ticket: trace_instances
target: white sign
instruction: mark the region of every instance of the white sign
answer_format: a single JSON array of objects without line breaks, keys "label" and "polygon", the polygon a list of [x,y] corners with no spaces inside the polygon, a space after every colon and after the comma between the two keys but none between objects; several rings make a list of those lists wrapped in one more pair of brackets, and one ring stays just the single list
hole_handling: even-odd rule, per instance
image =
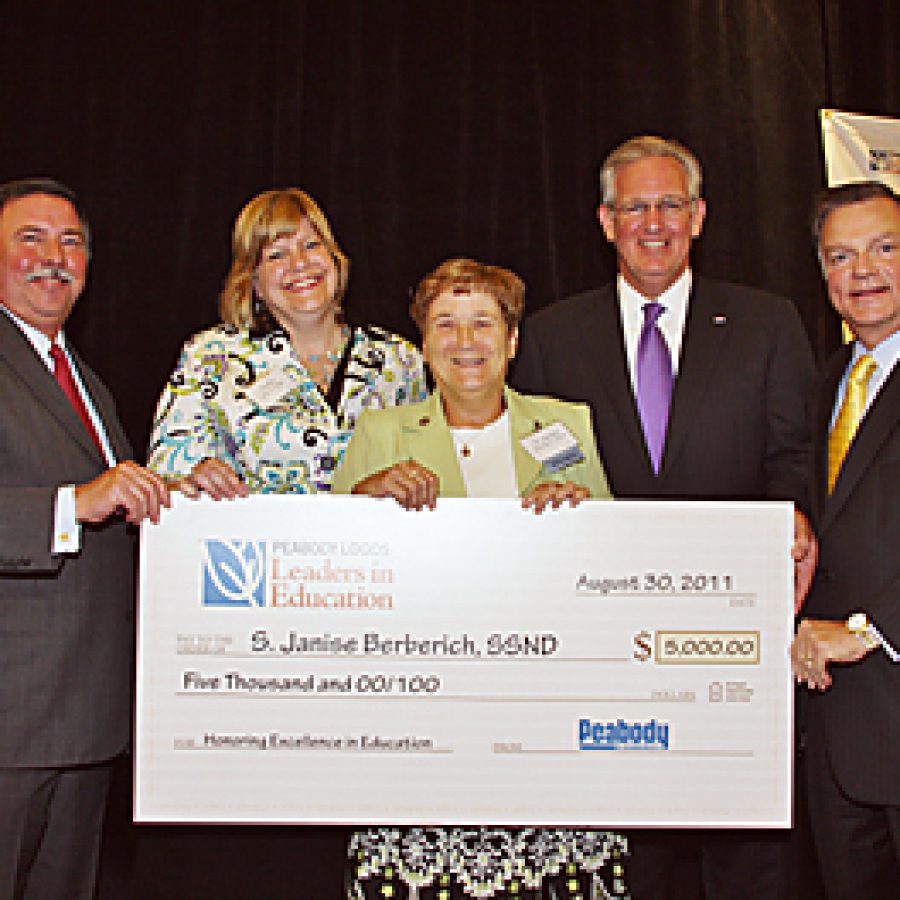
[{"label": "white sign", "polygon": [[822,109],[820,116],[828,182],[829,186],[867,180],[881,181],[900,193],[900,120],[891,118],[870,116],[827,109]]},{"label": "white sign", "polygon": [[791,506],[771,503],[592,502],[536,516],[512,500],[439,500],[435,511],[406,512],[393,502],[359,497],[259,496],[234,502],[178,501],[158,526],[145,525],[142,536],[138,678],[136,813],[137,821],[270,822],[725,827],[790,826],[792,687],[787,652],[792,631]]}]

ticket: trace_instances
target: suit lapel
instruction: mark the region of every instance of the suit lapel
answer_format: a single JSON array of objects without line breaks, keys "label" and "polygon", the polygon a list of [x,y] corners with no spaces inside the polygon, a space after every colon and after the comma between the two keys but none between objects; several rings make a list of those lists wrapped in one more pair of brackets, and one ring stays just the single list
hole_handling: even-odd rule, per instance
[{"label": "suit lapel", "polygon": [[551,423],[533,416],[528,399],[507,388],[505,394],[509,415],[513,457],[519,496],[523,496],[537,484],[542,471],[542,465],[521,445],[521,440]]},{"label": "suit lapel", "polygon": [[827,489],[827,476],[828,440],[831,416],[837,391],[841,378],[850,358],[851,349],[848,345],[840,349],[830,361],[819,386],[813,415],[812,430],[813,445],[812,449],[813,481],[811,500],[816,521],[820,524],[825,504],[829,497]]},{"label": "suit lapel", "polygon": [[[131,446],[119,422],[115,408],[110,402],[108,390],[104,388],[99,378],[74,349],[69,344],[69,352],[73,359],[80,375],[84,386],[99,416],[116,461],[132,458],[132,451]],[[94,441],[90,441],[92,448]]]},{"label": "suit lapel", "polygon": [[441,495],[455,497],[466,497],[466,491],[451,434],[445,419],[439,395],[436,389],[427,400],[414,407],[407,407],[404,411],[404,422],[401,426],[406,451],[410,457],[433,472],[440,473],[441,482],[440,491]]},{"label": "suit lapel", "polygon": [[[573,358],[580,357],[589,361],[593,370],[585,381],[592,389],[604,393],[619,420],[622,431],[633,445],[635,452],[644,459],[648,473],[653,474],[633,391],[627,360],[616,286],[614,282],[601,289],[598,293],[594,316],[586,320],[581,331],[582,345],[580,354],[573,353]],[[598,435],[598,444],[602,444],[602,435]],[[600,418],[595,416],[595,429]],[[598,408],[604,404],[596,403]]]},{"label": "suit lapel", "polygon": [[[854,439],[849,448],[832,494],[825,500],[820,528],[826,529],[849,498],[884,443],[900,424],[900,366],[895,366],[890,376],[879,392],[862,421]],[[834,401],[836,387],[830,394]]]},{"label": "suit lapel", "polygon": [[23,333],[4,313],[0,313],[0,352],[9,362],[14,375],[20,382],[69,434],[73,441],[94,458],[100,459],[101,455],[86,430],[80,418],[48,369]]},{"label": "suit lapel", "polygon": [[[466,497],[465,485],[450,430],[445,419],[439,395],[436,390],[429,398],[416,408],[410,407],[404,410],[404,421],[401,426],[406,453],[422,465],[434,472],[440,473],[442,496]],[[527,399],[506,388],[505,396],[510,419],[510,432],[517,485],[520,497],[537,483],[542,470],[541,464],[523,448],[519,440],[552,423],[534,417]]]},{"label": "suit lapel", "polygon": [[667,470],[682,451],[695,419],[695,410],[707,394],[731,326],[728,319],[728,302],[726,296],[717,296],[702,279],[696,278],[689,301],[677,377],[673,389],[666,443],[660,477],[664,478]]}]

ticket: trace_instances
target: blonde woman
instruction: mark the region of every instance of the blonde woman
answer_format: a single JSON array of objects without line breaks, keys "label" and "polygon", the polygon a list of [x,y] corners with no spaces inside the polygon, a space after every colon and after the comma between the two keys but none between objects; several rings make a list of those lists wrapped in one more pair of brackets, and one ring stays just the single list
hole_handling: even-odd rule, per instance
[{"label": "blonde woman", "polygon": [[179,483],[181,490],[194,497],[202,491],[218,499],[257,493],[327,493],[358,416],[363,410],[395,406],[424,399],[426,392],[421,355],[409,342],[376,326],[348,326],[342,310],[350,266],[320,208],[310,196],[296,188],[267,191],[253,198],[239,213],[233,230],[231,267],[220,300],[222,323],[198,333],[186,342],[175,370],[164,389],[156,411],[149,453],[149,467]]}]

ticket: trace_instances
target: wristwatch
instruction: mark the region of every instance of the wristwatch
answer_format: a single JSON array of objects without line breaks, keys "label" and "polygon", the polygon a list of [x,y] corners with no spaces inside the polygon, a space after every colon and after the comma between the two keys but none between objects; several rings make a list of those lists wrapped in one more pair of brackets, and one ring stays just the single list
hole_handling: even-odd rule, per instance
[{"label": "wristwatch", "polygon": [[857,612],[850,615],[846,623],[848,631],[862,641],[865,646],[869,649],[875,649],[882,646],[882,638],[876,627],[870,622],[867,615],[863,612]]}]

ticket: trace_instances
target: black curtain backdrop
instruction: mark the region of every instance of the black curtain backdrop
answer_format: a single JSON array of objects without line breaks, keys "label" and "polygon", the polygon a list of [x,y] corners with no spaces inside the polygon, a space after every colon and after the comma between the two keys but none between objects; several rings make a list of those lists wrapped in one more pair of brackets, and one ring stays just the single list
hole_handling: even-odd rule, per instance
[{"label": "black curtain backdrop", "polygon": [[[825,180],[817,109],[828,107],[900,117],[900,3],[891,0],[689,0],[454,0],[349,0],[129,2],[0,2],[0,180],[47,173],[73,185],[90,211],[96,236],[89,286],[70,322],[70,336],[116,392],[124,422],[139,452],[145,447],[155,400],[186,335],[217,319],[217,294],[228,266],[230,224],[250,196],[272,186],[300,185],[321,203],[352,262],[349,313],[352,320],[376,322],[414,337],[407,311],[409,289],[424,272],[448,256],[462,254],[511,267],[527,280],[529,311],[612,277],[616,263],[594,220],[599,162],[625,137],[649,131],[677,138],[696,150],[705,166],[709,217],[693,263],[705,274],[771,289],[794,299],[820,357],[836,345],[838,331],[820,283],[806,226],[810,196]],[[323,829],[210,829],[204,848],[184,830],[129,826],[126,770],[110,823],[105,896],[226,897],[336,897],[342,833]],[[154,844],[164,848],[149,865],[143,855]]]}]

